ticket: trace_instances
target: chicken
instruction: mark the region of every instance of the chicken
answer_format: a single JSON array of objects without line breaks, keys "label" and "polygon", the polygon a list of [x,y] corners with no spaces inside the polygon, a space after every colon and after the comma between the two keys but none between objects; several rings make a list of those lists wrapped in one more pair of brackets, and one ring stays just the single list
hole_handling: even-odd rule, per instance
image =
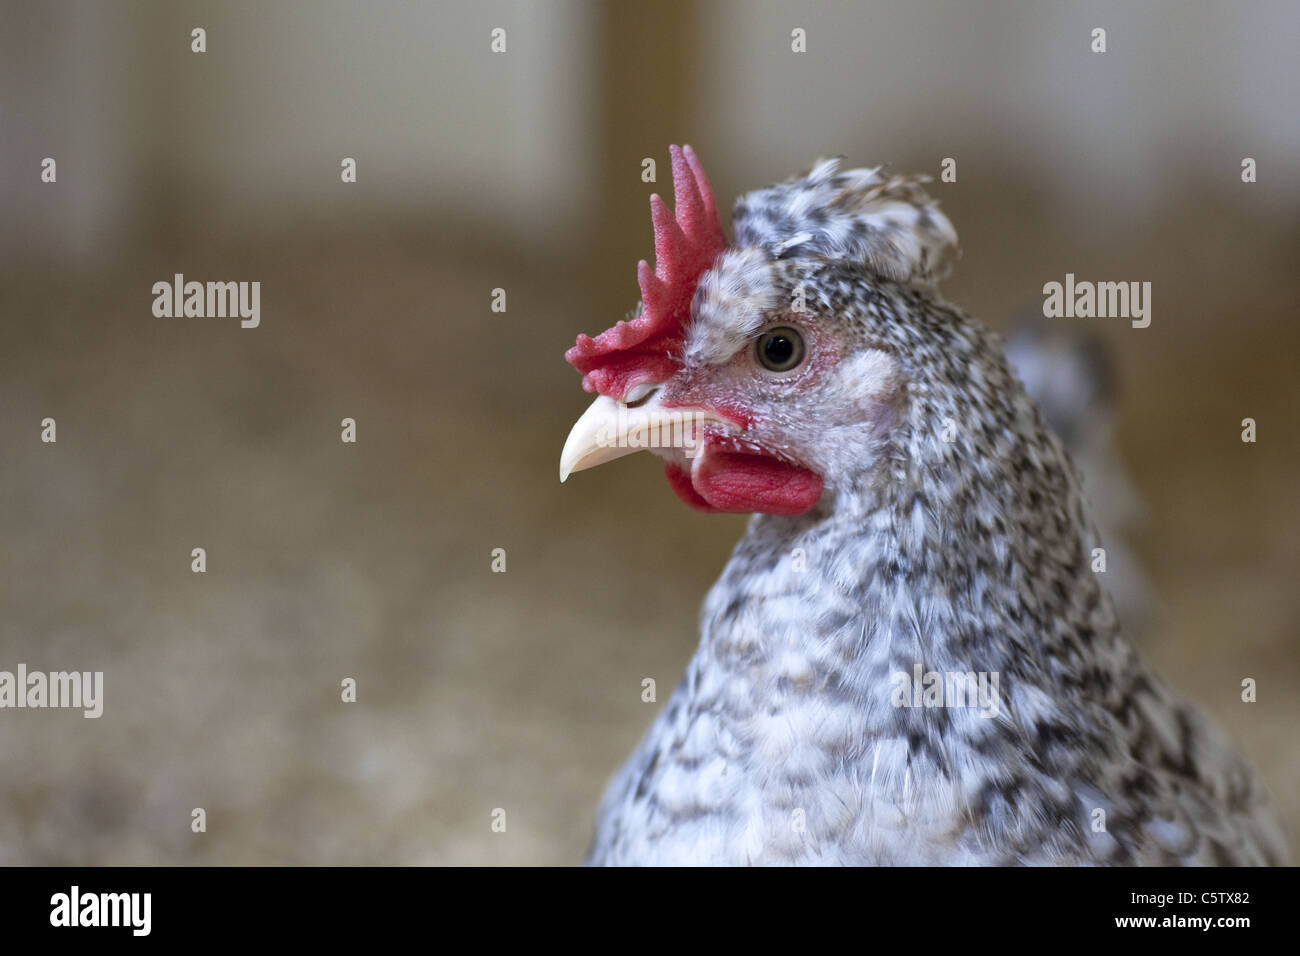
[{"label": "chicken", "polygon": [[688,505],[701,511],[753,513],[746,532],[701,608],[701,641],[680,685],[603,797],[589,864],[1265,864],[1285,861],[1285,842],[1266,796],[1251,770],[1201,713],[1175,699],[1127,645],[1093,567],[1095,538],[1069,458],[1008,364],[995,336],[940,298],[935,287],[956,255],[956,232],[915,179],[821,161],[807,175],[743,196],[733,210],[734,244],[727,246],[709,184],[692,150],[671,148],[676,213],[652,196],[656,266],[638,265],[641,303],[633,317],[595,338],[581,336],[566,355],[598,397],[573,428],[561,456],[560,477],[646,447],[665,459],[669,485]]},{"label": "chicken", "polygon": [[1126,637],[1136,642],[1150,629],[1155,612],[1146,574],[1126,539],[1142,526],[1146,506],[1130,478],[1114,438],[1114,372],[1111,355],[1102,341],[1075,327],[1065,327],[1028,312],[1017,319],[1006,341],[1006,353],[1010,363],[1063,445],[1079,473],[1083,494],[1106,552],[1106,570],[1101,581],[1111,597]]}]

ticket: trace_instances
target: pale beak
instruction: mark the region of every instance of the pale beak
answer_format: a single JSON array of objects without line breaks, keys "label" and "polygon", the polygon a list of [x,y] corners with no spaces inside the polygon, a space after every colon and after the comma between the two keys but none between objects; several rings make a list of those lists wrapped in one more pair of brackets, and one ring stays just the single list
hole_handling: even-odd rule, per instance
[{"label": "pale beak", "polygon": [[727,426],[731,424],[713,412],[697,407],[680,407],[666,408],[659,404],[660,391],[656,389],[648,398],[629,407],[605,395],[599,396],[573,426],[562,451],[560,463],[560,481],[565,481],[569,475],[639,451],[657,448],[679,448],[692,458],[702,451],[700,426],[709,422]]}]

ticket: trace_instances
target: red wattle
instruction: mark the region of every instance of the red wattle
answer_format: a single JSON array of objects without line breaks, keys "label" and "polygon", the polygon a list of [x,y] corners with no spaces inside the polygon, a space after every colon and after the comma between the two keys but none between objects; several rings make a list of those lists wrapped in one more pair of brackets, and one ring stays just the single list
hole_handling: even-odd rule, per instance
[{"label": "red wattle", "polygon": [[694,490],[689,472],[673,462],[667,462],[665,466],[665,475],[672,489],[680,499],[692,508],[707,513],[717,513],[718,509],[713,508],[709,503]]},{"label": "red wattle", "polygon": [[789,516],[797,516],[810,510],[820,498],[824,485],[822,477],[810,470],[765,456],[727,452],[709,452],[692,471],[693,489],[716,510],[730,512],[753,512]]},{"label": "red wattle", "polygon": [[690,473],[672,461],[666,464],[665,473],[670,485],[679,498],[694,509],[707,513],[761,513],[788,516],[798,516],[810,510],[820,498],[824,487],[823,479],[813,471],[766,456],[710,450]]}]

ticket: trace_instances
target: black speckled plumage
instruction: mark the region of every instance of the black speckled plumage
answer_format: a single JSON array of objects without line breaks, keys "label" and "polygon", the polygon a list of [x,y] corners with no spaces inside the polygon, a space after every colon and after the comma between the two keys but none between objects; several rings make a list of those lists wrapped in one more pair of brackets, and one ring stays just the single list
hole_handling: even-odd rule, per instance
[{"label": "black speckled plumage", "polygon": [[[736,242],[700,280],[680,356],[683,381],[737,387],[761,411],[744,436],[824,477],[826,488],[814,509],[797,517],[757,514],[701,609],[701,642],[683,681],[604,797],[589,858],[596,864],[1265,864],[1285,861],[1285,844],[1269,802],[1250,769],[1213,726],[1154,677],[1124,638],[1092,562],[1097,540],[1072,463],[988,330],[941,300],[934,286],[955,257],[956,235],[917,181],[868,170],[840,171],[834,160],[797,179],[745,196],[735,207]],[[774,321],[797,323],[836,360],[797,388],[771,388],[743,377],[747,344]],[[899,674],[986,675],[996,683],[992,706],[900,706]]]}]

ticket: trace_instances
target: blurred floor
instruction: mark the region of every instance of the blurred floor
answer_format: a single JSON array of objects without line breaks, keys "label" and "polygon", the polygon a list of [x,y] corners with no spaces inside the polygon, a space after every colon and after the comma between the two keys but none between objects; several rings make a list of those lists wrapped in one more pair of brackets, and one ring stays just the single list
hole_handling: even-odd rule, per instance
[{"label": "blurred floor", "polygon": [[[15,277],[0,284],[0,426],[3,430],[0,668],[105,670],[105,717],[86,721],[79,712],[11,711],[0,714],[0,863],[80,864],[212,863],[572,863],[580,859],[603,782],[630,749],[658,706],[640,702],[642,678],[656,678],[660,704],[670,695],[695,644],[697,608],[745,521],[692,514],[671,495],[654,461],[636,456],[558,484],[557,452],[585,397],[561,355],[574,332],[603,328],[567,277],[506,250],[450,250],[415,232],[303,230],[245,242],[171,242],[132,253],[113,278]],[[1100,277],[1157,279],[1152,329],[1107,328],[1127,386],[1119,436],[1151,513],[1136,546],[1154,581],[1162,611],[1145,649],[1165,676],[1221,720],[1265,776],[1294,836],[1300,832],[1300,671],[1294,367],[1300,336],[1292,320],[1300,284],[1293,270],[1272,273],[1270,283],[1234,284],[1231,269],[1272,269],[1255,254],[1215,263],[1217,282],[1159,281],[1190,268],[1173,222],[1150,240],[1140,274]],[[1056,269],[1030,229],[1023,248],[972,246],[973,222],[950,298],[996,326]],[[149,286],[180,268],[192,279],[263,277],[261,328],[242,331],[232,319],[153,319]],[[1259,444],[1241,445],[1239,420],[1249,413],[1259,421]],[[1297,244],[1290,235],[1263,245],[1293,263]],[[487,309],[506,269],[509,312]],[[1259,680],[1259,703],[1239,702],[1241,677]],[[39,421],[57,419],[58,444],[40,444]],[[357,419],[357,445],[339,442],[341,418]],[[190,573],[190,550],[207,548],[208,573]],[[342,678],[357,678],[358,703],[340,702]],[[208,833],[190,833],[193,807],[207,809]],[[508,573],[490,573],[494,547],[507,549]],[[506,833],[491,832],[493,809],[506,809]]]}]

